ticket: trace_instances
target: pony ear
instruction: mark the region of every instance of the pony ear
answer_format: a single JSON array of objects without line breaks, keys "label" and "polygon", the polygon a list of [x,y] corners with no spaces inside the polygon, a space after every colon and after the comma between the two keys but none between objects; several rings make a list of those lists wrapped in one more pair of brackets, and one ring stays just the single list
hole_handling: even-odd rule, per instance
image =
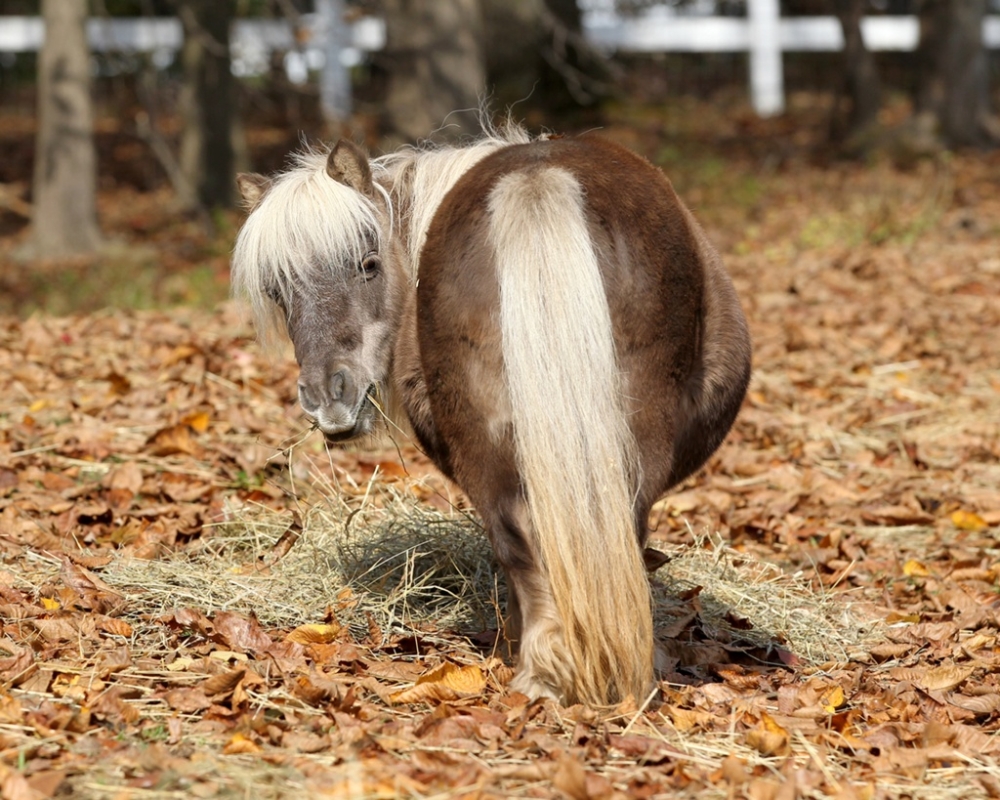
[{"label": "pony ear", "polygon": [[327,161],[327,173],[334,180],[344,184],[367,196],[374,196],[374,189],[372,175],[367,154],[359,147],[349,140],[340,139],[331,151]]},{"label": "pony ear", "polygon": [[244,205],[247,210],[252,210],[260,200],[271,184],[271,180],[266,176],[254,173],[239,173],[236,178],[237,186],[241,195]]}]

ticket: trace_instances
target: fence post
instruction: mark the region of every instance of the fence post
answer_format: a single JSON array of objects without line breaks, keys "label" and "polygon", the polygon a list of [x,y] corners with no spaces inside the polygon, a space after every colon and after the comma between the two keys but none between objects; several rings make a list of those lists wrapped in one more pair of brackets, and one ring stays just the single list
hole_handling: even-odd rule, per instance
[{"label": "fence post", "polygon": [[343,51],[350,45],[349,29],[345,21],[343,0],[316,0],[317,31],[324,56],[324,63],[320,76],[320,91],[321,107],[324,117],[328,123],[343,123],[351,114],[351,91],[349,71],[342,58]]},{"label": "fence post", "polygon": [[766,117],[782,113],[784,108],[783,69],[779,24],[780,20],[779,0],[747,0],[749,31],[749,61],[750,89],[753,107],[759,116]]}]

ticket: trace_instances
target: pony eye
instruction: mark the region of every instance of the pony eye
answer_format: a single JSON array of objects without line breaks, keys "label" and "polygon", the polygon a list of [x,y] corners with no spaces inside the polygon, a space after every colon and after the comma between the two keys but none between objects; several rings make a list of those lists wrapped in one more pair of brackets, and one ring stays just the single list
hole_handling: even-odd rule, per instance
[{"label": "pony eye", "polygon": [[281,299],[280,294],[276,288],[272,286],[267,286],[264,291],[267,297],[273,301],[277,302]]},{"label": "pony eye", "polygon": [[362,278],[367,281],[377,276],[381,269],[381,259],[377,253],[371,252],[366,255],[362,260],[361,265]]},{"label": "pony eye", "polygon": [[279,288],[269,284],[264,290],[265,295],[273,302],[280,307],[284,307],[284,298],[283,294]]}]

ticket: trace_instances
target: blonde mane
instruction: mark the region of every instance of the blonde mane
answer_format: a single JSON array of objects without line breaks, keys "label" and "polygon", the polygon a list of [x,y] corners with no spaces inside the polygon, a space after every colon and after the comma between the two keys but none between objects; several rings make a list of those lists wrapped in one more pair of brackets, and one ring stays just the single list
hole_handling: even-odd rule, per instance
[{"label": "blonde mane", "polygon": [[440,204],[448,192],[463,175],[484,157],[497,150],[511,145],[529,143],[533,139],[523,127],[509,121],[498,128],[483,122],[485,132],[483,136],[461,146],[439,146],[405,147],[395,152],[379,157],[372,162],[376,180],[386,187],[392,199],[396,223],[396,231],[403,241],[407,272],[415,280],[421,252],[426,241],[427,232]]},{"label": "blonde mane", "polygon": [[237,237],[232,258],[232,292],[248,305],[258,335],[265,346],[273,345],[286,335],[286,322],[273,298],[277,292],[287,309],[295,282],[307,283],[314,270],[344,270],[348,264],[359,263],[373,242],[380,251],[390,236],[400,235],[406,262],[403,266],[413,283],[427,231],[441,201],[460,177],[485,156],[502,147],[530,142],[532,137],[521,127],[509,121],[498,128],[484,123],[485,135],[461,146],[406,147],[371,161],[376,189],[385,201],[384,215],[373,200],[330,178],[325,170],[330,146],[309,146],[292,156],[293,166],[275,176],[257,206],[253,209]]},{"label": "blonde mane", "polygon": [[287,309],[295,283],[307,284],[311,274],[319,270],[330,270],[347,275],[348,265],[358,265],[371,246],[381,247],[383,222],[378,207],[368,198],[329,177],[325,169],[330,148],[307,148],[293,156],[293,166],[275,177],[239,232],[232,255],[232,281],[234,294],[248,304],[259,337],[266,346],[286,334],[285,320],[273,299],[278,295]]}]

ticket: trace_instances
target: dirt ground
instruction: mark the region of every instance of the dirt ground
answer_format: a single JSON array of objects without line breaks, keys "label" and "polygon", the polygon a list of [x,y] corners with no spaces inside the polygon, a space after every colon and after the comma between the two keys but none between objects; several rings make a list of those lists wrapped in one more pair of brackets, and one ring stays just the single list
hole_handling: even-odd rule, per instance
[{"label": "dirt ground", "polygon": [[711,138],[691,134],[695,107],[631,113],[605,132],[661,163],[721,249],[750,319],[755,349],[752,387],[732,433],[707,468],[662,500],[651,517],[655,541],[671,558],[656,576],[657,624],[674,660],[655,693],[605,713],[528,700],[505,689],[512,672],[497,645],[497,605],[504,592],[465,499],[406,441],[344,451],[326,449],[296,406],[294,361],[262,358],[238,310],[225,301],[227,253],[238,216],[217,236],[171,213],[169,193],[116,185],[102,191],[102,223],[123,246],[92,262],[24,268],[10,256],[25,233],[13,210],[3,211],[5,303],[0,325],[0,798],[367,797],[773,798],[1000,797],[1000,299],[1000,154],[970,153],[911,159],[884,154],[862,164],[831,159],[809,146],[808,118],[758,124],[741,115],[713,118]]}]

